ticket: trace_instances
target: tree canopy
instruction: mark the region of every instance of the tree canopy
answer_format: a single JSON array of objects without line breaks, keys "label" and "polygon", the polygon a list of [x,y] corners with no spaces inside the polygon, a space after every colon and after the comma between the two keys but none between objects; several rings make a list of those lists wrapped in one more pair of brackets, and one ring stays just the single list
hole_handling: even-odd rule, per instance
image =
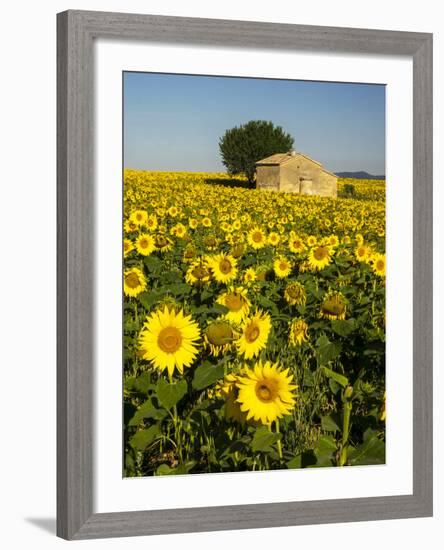
[{"label": "tree canopy", "polygon": [[293,148],[294,138],[289,134],[283,131],[282,127],[276,126],[271,121],[257,120],[253,120],[241,125],[227,130],[219,141],[219,148],[223,163],[230,175],[234,175],[241,174],[245,175],[251,186],[255,180],[255,163],[265,157],[278,153],[286,152]]}]

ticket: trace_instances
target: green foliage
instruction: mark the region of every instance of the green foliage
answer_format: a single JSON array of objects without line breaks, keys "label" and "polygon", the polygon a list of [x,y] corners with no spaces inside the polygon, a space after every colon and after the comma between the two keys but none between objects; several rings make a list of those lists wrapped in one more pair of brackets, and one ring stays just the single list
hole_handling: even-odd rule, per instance
[{"label": "green foliage", "polygon": [[163,378],[159,378],[157,385],[157,397],[160,403],[164,408],[168,410],[175,406],[187,392],[187,382],[183,379],[178,382],[174,383],[169,383],[165,380]]},{"label": "green foliage", "polygon": [[242,125],[230,129],[226,131],[219,141],[219,148],[223,163],[230,175],[243,174],[251,184],[254,180],[255,176],[255,163],[261,159],[276,153],[283,153],[288,151],[292,148],[294,140],[290,135],[284,132],[280,126],[274,126],[273,123],[261,120],[254,120]]}]

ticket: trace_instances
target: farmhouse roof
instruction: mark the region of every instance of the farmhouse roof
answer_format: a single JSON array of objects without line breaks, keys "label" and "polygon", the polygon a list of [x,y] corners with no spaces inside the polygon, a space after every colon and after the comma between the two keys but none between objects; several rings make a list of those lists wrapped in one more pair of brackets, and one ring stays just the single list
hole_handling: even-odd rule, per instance
[{"label": "farmhouse roof", "polygon": [[321,163],[304,154],[300,152],[289,152],[285,153],[278,153],[262,159],[255,163],[257,165],[281,165],[289,162],[295,160],[299,156],[301,156],[317,165],[325,172],[333,176],[338,177],[331,172],[330,172],[323,167]]}]

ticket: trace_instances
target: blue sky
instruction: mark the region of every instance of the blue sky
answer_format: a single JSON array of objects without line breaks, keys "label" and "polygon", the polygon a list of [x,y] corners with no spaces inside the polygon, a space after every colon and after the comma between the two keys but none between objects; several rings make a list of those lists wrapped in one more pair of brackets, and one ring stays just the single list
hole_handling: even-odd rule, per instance
[{"label": "blue sky", "polygon": [[225,171],[220,158],[218,142],[226,129],[257,119],[268,120],[280,126],[294,137],[294,148],[321,162],[330,172],[364,170],[375,175],[385,174],[385,85],[353,84],[205,76],[176,75],[124,72],[124,166],[130,168],[167,171]]}]

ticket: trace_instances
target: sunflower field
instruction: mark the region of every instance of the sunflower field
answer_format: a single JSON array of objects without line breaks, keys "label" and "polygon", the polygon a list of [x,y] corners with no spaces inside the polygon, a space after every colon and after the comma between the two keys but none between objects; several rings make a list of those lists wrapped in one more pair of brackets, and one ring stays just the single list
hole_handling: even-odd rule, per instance
[{"label": "sunflower field", "polygon": [[124,350],[123,380],[124,394],[124,477],[139,476],[378,464],[385,463],[385,181],[339,180],[337,199],[248,189],[243,179],[227,179],[226,174],[148,172],[124,170],[123,302]]}]

